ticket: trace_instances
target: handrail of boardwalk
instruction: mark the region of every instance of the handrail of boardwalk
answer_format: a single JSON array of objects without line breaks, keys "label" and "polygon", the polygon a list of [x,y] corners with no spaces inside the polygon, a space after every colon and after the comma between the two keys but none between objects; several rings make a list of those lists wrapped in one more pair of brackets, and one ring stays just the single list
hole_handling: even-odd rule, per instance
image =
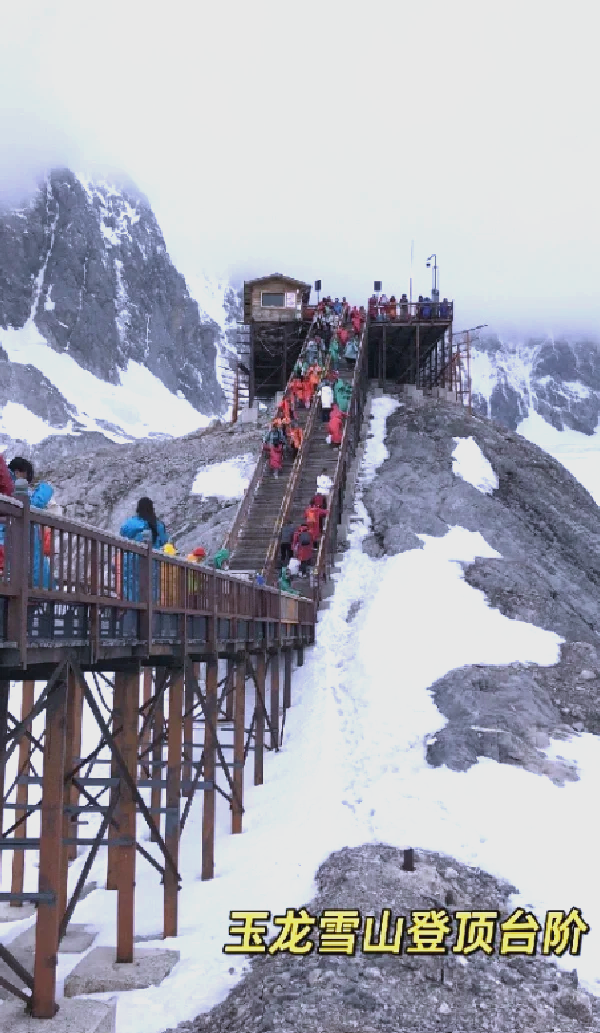
[{"label": "handrail of boardwalk", "polygon": [[332,562],[337,546],[337,528],[341,518],[342,502],[346,481],[348,454],[350,450],[354,453],[358,445],[363,410],[366,397],[366,386],[367,330],[364,326],[352,381],[352,392],[349,411],[345,424],[333,481],[328,510],[319,545],[313,576],[315,607],[319,605],[322,582],[329,578]]},{"label": "handrail of boardwalk", "polygon": [[266,586],[254,586],[234,576],[160,553],[149,546],[29,506],[28,497],[15,499],[0,495],[0,522],[4,527],[4,562],[0,574],[0,653],[6,649],[12,653],[9,667],[24,667],[31,648],[87,646],[90,663],[97,662],[103,647],[122,647],[123,655],[148,656],[153,652],[211,651],[218,642],[264,640],[274,645],[283,637],[311,642],[315,616],[314,603]]},{"label": "handrail of boardwalk", "polygon": [[[231,555],[234,551],[242,528],[246,521],[255,495],[263,479],[268,461],[268,453],[263,449],[257,463],[250,482],[241,502],[233,524],[223,543],[223,547],[227,549]],[[312,335],[316,316],[313,314],[310,326],[307,331],[306,337],[300,354],[302,354]],[[293,375],[288,380],[286,390],[288,389]]]}]

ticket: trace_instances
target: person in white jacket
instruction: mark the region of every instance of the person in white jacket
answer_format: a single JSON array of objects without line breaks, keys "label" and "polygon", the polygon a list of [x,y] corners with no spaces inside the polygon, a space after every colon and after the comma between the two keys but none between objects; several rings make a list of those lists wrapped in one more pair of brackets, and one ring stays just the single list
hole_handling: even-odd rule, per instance
[{"label": "person in white jacket", "polygon": [[332,387],[328,381],[323,381],[323,382],[320,388],[321,410],[321,417],[324,424],[329,422],[330,414],[334,399]]},{"label": "person in white jacket", "polygon": [[333,486],[333,481],[327,473],[327,469],[324,467],[317,479],[317,491],[321,494],[328,498]]}]

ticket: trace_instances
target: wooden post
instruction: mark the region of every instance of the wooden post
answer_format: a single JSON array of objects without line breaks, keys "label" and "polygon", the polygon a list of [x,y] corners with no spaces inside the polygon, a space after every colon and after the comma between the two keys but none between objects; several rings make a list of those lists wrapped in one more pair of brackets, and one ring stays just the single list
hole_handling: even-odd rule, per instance
[{"label": "wooden post", "polygon": [[[165,845],[177,870],[179,857],[180,819],[182,741],[183,722],[182,718],[184,670],[178,670],[172,674],[169,692],[168,727],[168,759],[166,783]],[[164,923],[163,932],[164,938],[177,935],[178,927],[178,880],[170,865],[166,864],[164,878]]]},{"label": "wooden post", "polygon": [[[70,772],[76,767],[81,758],[83,713],[84,702],[82,688],[79,680],[69,667],[68,678],[67,717],[67,768]],[[70,783],[66,786],[67,802],[74,806],[78,806],[80,797],[79,790]],[[75,838],[77,834],[77,828],[78,814],[71,815],[69,838]],[[69,844],[66,850],[67,861],[75,860],[77,855],[77,844]],[[83,777],[79,771],[79,777]]]},{"label": "wooden post", "polygon": [[[153,670],[151,667],[143,667],[143,674],[142,699],[142,715],[141,722],[143,726],[149,708],[149,704],[152,694]],[[145,727],[144,731],[140,738],[140,756],[143,758],[140,765],[140,778],[143,778],[142,769],[149,766],[149,750],[151,739],[151,732],[152,722],[148,722]]]},{"label": "wooden post", "polygon": [[[73,769],[79,759],[81,744],[82,704],[82,690],[75,672],[69,666],[67,674],[66,723],[66,736],[63,783],[64,806],[76,806],[75,789],[71,781],[67,781],[67,776]],[[68,898],[68,863],[72,855],[76,857],[77,845],[65,843],[62,851],[59,899],[59,922],[61,921],[66,910]],[[78,825],[78,814],[64,810],[62,823],[64,840],[77,837]]]},{"label": "wooden post", "polygon": [[387,376],[387,323],[383,322],[382,345],[382,385],[385,391],[385,387]]},{"label": "wooden post", "polygon": [[272,749],[277,749],[279,745],[279,668],[280,658],[279,649],[271,655],[270,661],[270,719],[271,727],[270,744]]},{"label": "wooden post", "polygon": [[[8,706],[10,687],[10,681],[2,679],[0,682],[0,745],[4,750],[8,728]],[[3,762],[0,766],[0,837],[3,831],[4,807],[5,779],[5,765]],[[1,856],[0,858],[0,872],[1,870]]]},{"label": "wooden post", "polygon": [[[189,678],[184,675],[184,707],[183,730],[183,759],[182,780],[184,784],[182,791],[183,796],[188,797],[192,795],[191,784],[193,777],[193,745],[194,723],[194,693],[193,684]],[[197,665],[194,663],[194,673],[198,679],[200,674],[196,671]]]},{"label": "wooden post", "polygon": [[[117,870],[119,862],[119,855],[118,848],[112,845],[112,841],[119,836],[116,820],[110,823],[107,833],[108,844],[107,855],[107,868],[106,891],[113,891],[118,889],[117,876]],[[113,699],[111,720],[112,734],[117,744],[121,743],[122,736],[120,715],[117,706],[117,680],[115,675],[115,681],[113,689]],[[115,758],[111,754],[110,776],[113,780],[119,777],[119,768]],[[118,794],[118,787],[112,784],[109,791],[109,799],[111,806]],[[113,815],[116,819],[116,810],[113,810]]]},{"label": "wooden post", "polygon": [[227,666],[226,682],[225,686],[226,690],[225,703],[225,720],[232,721],[234,714],[234,681],[235,661],[231,659],[226,660]]},{"label": "wooden post", "polygon": [[162,789],[160,782],[163,778],[163,747],[162,736],[164,732],[164,672],[161,670],[160,685],[158,675],[155,680],[155,692],[161,691],[155,707],[152,725],[152,742],[150,772],[153,785],[151,789],[151,813],[159,831],[161,827],[161,817],[160,810],[162,798]]},{"label": "wooden post", "polygon": [[304,660],[304,648],[302,644],[297,647],[297,666],[299,667],[303,666]]},{"label": "wooden post", "polygon": [[232,804],[232,833],[237,834],[242,832],[242,813],[244,777],[245,723],[245,694],[246,664],[245,655],[235,662],[235,691],[234,724],[233,775],[234,796]]},{"label": "wooden post", "polygon": [[210,657],[206,663],[205,718],[204,741],[204,779],[206,783],[203,802],[202,841],[202,880],[212,879],[214,875],[214,841],[216,796],[214,786],[216,776],[215,749],[216,724],[217,720],[218,662],[216,655]]},{"label": "wooden post", "polygon": [[49,900],[38,902],[35,940],[34,985],[32,999],[32,1014],[34,1018],[49,1019],[56,1015],[57,1007],[55,1002],[57,957],[58,949],[60,874],[62,846],[63,790],[66,728],[66,694],[64,682],[58,684],[47,702],[43,766],[43,784],[39,860],[39,892],[51,895]]},{"label": "wooden post", "polygon": [[291,707],[291,692],[292,670],[292,652],[289,648],[284,651],[284,675],[283,698],[283,704],[284,710]]},{"label": "wooden post", "polygon": [[[11,890],[12,894],[23,893],[24,883],[25,849],[18,849],[13,852]],[[31,771],[30,762],[32,746],[27,736],[23,735],[19,744],[18,761],[18,774],[24,778],[29,776]],[[22,683],[21,718],[22,722],[32,710],[34,703],[34,681],[27,680]],[[16,796],[15,822],[24,817],[27,813],[28,801],[28,783],[17,784]],[[14,835],[15,839],[27,838],[27,818],[15,831]],[[13,901],[11,907],[19,908],[23,906],[21,901]],[[0,693],[2,688],[0,683]]]},{"label": "wooden post", "polygon": [[420,385],[420,326],[418,321],[416,324],[416,334],[415,351],[416,361],[415,384],[418,389]]},{"label": "wooden post", "polygon": [[[262,652],[256,656],[256,678],[259,687],[255,686],[255,739],[254,762],[254,785],[263,785],[263,762],[265,719],[265,696],[266,674],[266,654]],[[262,703],[260,698],[262,695]]]},{"label": "wooden post", "polygon": [[[127,841],[118,847],[117,888],[117,934],[116,963],[133,963],[134,957],[136,833],[136,802],[132,789],[121,776],[119,802],[117,810],[118,837]],[[127,771],[135,784],[137,776],[137,754],[139,669],[132,672],[117,672],[115,676],[115,711],[123,727],[119,746]]]}]

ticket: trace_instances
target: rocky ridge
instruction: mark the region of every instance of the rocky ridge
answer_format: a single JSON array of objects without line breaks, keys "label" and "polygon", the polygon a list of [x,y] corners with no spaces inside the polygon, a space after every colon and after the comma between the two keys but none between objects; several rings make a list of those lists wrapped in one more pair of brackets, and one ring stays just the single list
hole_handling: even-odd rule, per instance
[{"label": "rocky ridge", "polygon": [[[550,761],[542,751],[550,739],[581,731],[599,732],[597,712],[600,695],[600,509],[568,471],[541,449],[497,423],[474,416],[452,405],[430,401],[418,409],[405,404],[388,419],[386,444],[390,454],[364,497],[374,531],[362,546],[373,556],[391,555],[422,546],[417,534],[443,535],[452,524],[481,533],[490,546],[502,554],[500,559],[479,558],[464,567],[465,581],[483,592],[491,605],[510,618],[529,622],[563,636],[560,662],[555,667],[515,664],[509,666],[469,667],[450,672],[431,688],[434,700],[448,721],[427,750],[430,763],[464,771],[482,755],[546,775],[556,781],[577,777],[566,765]],[[497,474],[499,486],[491,495],[483,494],[451,471],[454,437],[473,437]]]},{"label": "rocky ridge", "polygon": [[[196,302],[190,297],[184,278],[171,264],[160,228],[147,200],[132,187],[124,188],[86,182],[64,168],[52,171],[34,196],[23,208],[0,213],[0,344],[2,327],[22,328],[30,318],[53,350],[70,354],[78,364],[103,380],[115,385],[130,360],[143,364],[174,393],[180,392],[200,413],[218,415],[225,411],[225,398],[214,371],[221,328],[215,321],[201,316]],[[5,353],[0,353],[0,405],[8,400],[20,402],[56,427],[65,427],[74,414],[56,390],[49,395],[43,376],[32,367],[15,368]],[[229,302],[233,313],[236,301],[233,290]]]},{"label": "rocky ridge", "polygon": [[[516,889],[508,884],[435,852],[417,851],[414,871],[403,871],[403,852],[383,844],[371,844],[332,853],[316,873],[317,894],[305,907],[309,915],[317,916],[327,909],[359,909],[361,916],[374,915],[378,920],[383,907],[390,908],[392,916],[406,916],[402,953],[363,954],[359,949],[354,957],[313,952],[299,957],[286,952],[256,956],[246,974],[220,1005],[166,1033],[401,1033],[492,1033],[570,1033],[600,1030],[600,1000],[578,988],[576,971],[561,971],[548,957],[515,955],[499,956],[497,932],[494,953],[488,956],[480,949],[464,956],[452,952],[456,927],[447,942],[449,954],[424,956],[406,953],[407,933],[412,911],[447,910],[451,918],[454,911],[499,911],[501,922],[515,910],[509,900]],[[544,916],[536,916],[543,926]]]},{"label": "rocky ridge", "polygon": [[123,521],[134,513],[137,501],[143,494],[153,499],[157,513],[164,522],[179,551],[184,554],[201,544],[209,555],[220,547],[234,520],[240,500],[190,495],[194,479],[200,467],[245,455],[258,459],[262,446],[264,427],[235,424],[214,426],[180,438],[119,444],[108,442],[99,435],[88,434],[81,437],[51,437],[31,453],[37,477],[47,479],[55,488],[57,501],[67,517],[116,533]]},{"label": "rocky ridge", "polygon": [[571,429],[589,435],[594,433],[600,422],[600,345],[598,341],[586,338],[530,338],[519,344],[503,341],[496,335],[482,335],[472,352],[473,412],[499,421],[513,431],[532,409],[557,430]]}]

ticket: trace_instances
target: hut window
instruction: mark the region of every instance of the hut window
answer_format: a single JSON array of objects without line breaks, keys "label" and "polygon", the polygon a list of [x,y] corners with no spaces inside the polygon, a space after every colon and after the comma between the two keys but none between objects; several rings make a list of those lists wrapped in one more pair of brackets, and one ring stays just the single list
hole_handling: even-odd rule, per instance
[{"label": "hut window", "polygon": [[261,307],[285,307],[285,293],[272,293],[262,292],[261,297]]}]

